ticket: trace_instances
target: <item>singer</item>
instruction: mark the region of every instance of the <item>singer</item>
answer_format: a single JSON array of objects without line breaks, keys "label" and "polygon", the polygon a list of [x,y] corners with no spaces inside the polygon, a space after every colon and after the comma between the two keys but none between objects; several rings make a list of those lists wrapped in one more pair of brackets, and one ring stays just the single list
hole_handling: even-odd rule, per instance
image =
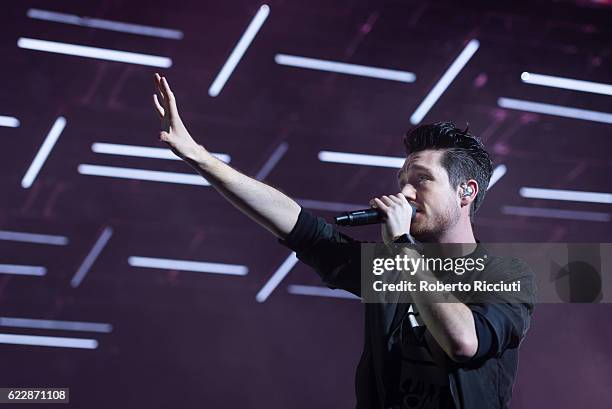
[{"label": "singer", "polygon": [[[519,346],[529,328],[533,303],[506,303],[474,304],[429,302],[423,295],[409,304],[365,304],[365,342],[355,381],[358,408],[464,408],[508,408],[517,369]],[[370,205],[383,212],[382,239],[385,243],[412,241],[412,237],[421,242],[438,243],[473,243],[471,255],[477,257],[484,251],[474,236],[472,221],[484,199],[492,172],[492,161],[480,140],[448,121],[420,126],[408,132],[404,139],[407,157],[398,175],[399,192],[371,199]],[[178,156],[200,173],[228,201],[278,238],[279,242],[295,251],[299,259],[313,268],[330,288],[343,288],[360,297],[360,244],[321,218],[315,217],[280,191],[239,172],[210,154],[208,150],[193,139],[180,118],[175,97],[166,79],[155,73],[153,102],[161,121],[160,139]],[[487,264],[504,271],[523,275],[528,267],[521,262],[488,257]],[[411,205],[416,209],[415,219]]]}]

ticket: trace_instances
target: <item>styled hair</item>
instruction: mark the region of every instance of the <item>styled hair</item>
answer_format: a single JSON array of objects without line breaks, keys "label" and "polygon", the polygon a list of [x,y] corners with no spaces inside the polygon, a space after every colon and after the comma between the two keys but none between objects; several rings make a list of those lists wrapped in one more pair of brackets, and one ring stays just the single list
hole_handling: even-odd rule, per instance
[{"label": "styled hair", "polygon": [[452,122],[437,122],[437,123],[421,125],[408,131],[404,138],[404,143],[407,155],[424,150],[441,150],[445,152],[441,158],[441,164],[447,172],[451,186],[455,188],[471,179],[477,180],[479,189],[470,209],[470,218],[477,211],[485,197],[493,169],[493,164],[488,153],[480,139],[468,132],[468,128],[462,131]]}]

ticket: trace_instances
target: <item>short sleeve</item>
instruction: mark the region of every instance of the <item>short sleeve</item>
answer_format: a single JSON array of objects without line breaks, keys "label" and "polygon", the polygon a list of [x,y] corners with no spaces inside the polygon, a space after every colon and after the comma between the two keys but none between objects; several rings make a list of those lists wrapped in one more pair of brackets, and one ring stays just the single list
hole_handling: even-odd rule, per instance
[{"label": "short sleeve", "polygon": [[476,355],[472,358],[473,360],[486,359],[500,354],[508,348],[517,348],[524,337],[530,325],[530,318],[532,311],[532,306],[524,303],[491,303],[487,304],[467,304],[473,314],[479,346]]},{"label": "short sleeve", "polygon": [[360,269],[360,242],[338,231],[321,217],[316,217],[302,207],[296,224],[285,240],[279,239],[280,243],[296,252],[298,259],[313,268],[320,276],[325,284],[332,289],[340,288],[359,296],[361,291]]}]

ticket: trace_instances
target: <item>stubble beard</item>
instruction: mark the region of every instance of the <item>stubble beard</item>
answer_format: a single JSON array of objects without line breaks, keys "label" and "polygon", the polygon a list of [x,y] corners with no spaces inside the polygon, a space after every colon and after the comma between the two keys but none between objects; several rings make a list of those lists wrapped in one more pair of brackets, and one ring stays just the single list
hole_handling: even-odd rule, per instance
[{"label": "stubble beard", "polygon": [[460,218],[460,210],[452,203],[448,203],[442,211],[429,218],[429,217],[424,221],[424,225],[413,225],[411,229],[411,235],[417,240],[421,242],[438,242],[443,235],[457,224]]}]

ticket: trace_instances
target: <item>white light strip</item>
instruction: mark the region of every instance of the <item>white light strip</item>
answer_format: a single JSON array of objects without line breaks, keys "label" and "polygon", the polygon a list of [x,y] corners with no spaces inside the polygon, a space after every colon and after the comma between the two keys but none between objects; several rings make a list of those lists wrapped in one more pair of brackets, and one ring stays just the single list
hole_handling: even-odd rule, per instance
[{"label": "white light strip", "polygon": [[289,146],[287,142],[282,142],[275,150],[258,173],[257,172],[256,179],[261,180],[265,179],[287,151]]},{"label": "white light strip", "polygon": [[605,123],[612,123],[612,114],[603,112],[587,110],[557,105],[534,102],[523,100],[502,97],[498,99],[498,105],[503,108],[519,110],[530,112],[545,114],[569,118],[576,119],[586,120]]},{"label": "white light strip", "polygon": [[80,164],[78,167],[79,174],[88,175],[110,177],[141,180],[194,185],[209,186],[209,183],[199,175],[195,175],[183,173],[157,171],[129,168],[105,166],[86,164]]},{"label": "white light strip", "polygon": [[66,125],[66,119],[60,116],[55,121],[34,159],[23,178],[20,185],[24,188],[29,188],[34,181],[43,165],[58,139]]},{"label": "white light strip", "polygon": [[256,296],[256,300],[261,303],[266,301],[269,296],[280,283],[297,263],[299,261],[297,257],[295,252],[292,252],[287,258],[275,272],[265,285],[259,291]]},{"label": "white light strip", "polygon": [[410,118],[410,122],[415,125],[421,122],[421,121],[459,73],[478,49],[480,44],[478,40],[472,39],[466,46],[460,54],[443,75],[415,111]]},{"label": "white light strip", "polygon": [[319,70],[344,74],[374,78],[403,82],[410,83],[414,82],[416,78],[415,74],[411,72],[388,69],[352,64],[292,55],[280,54],[275,54],[275,62],[280,65],[309,69]]},{"label": "white light strip", "polygon": [[320,151],[318,157],[320,161],[337,163],[361,165],[397,168],[401,168],[405,160],[405,157],[396,157],[382,156],[363,154],[359,154],[343,152],[325,151]]},{"label": "white light strip", "polygon": [[20,318],[10,317],[0,317],[0,326],[19,328],[28,328],[54,330],[77,331],[107,333],[112,332],[112,325],[107,323],[84,322],[74,321],[47,320],[41,319]]},{"label": "white light strip", "polygon": [[314,200],[295,198],[293,199],[297,202],[303,207],[310,209],[332,211],[342,212],[355,210],[367,207],[367,205],[361,204],[355,204]]},{"label": "white light strip", "polygon": [[111,227],[105,227],[89,253],[88,254],[71,280],[71,286],[74,288],[78,287],[83,280],[93,264],[101,252],[108,242],[112,235],[113,231]]},{"label": "white light strip", "polygon": [[[324,151],[320,151],[318,155],[319,160],[326,162],[372,166],[395,168],[402,168],[405,161],[405,157],[395,157],[361,154],[357,154],[344,152]],[[499,179],[505,175],[507,168],[505,165],[498,165],[494,170],[490,180],[488,188],[491,188]]]},{"label": "white light strip", "polygon": [[179,40],[183,38],[183,32],[178,30],[148,26],[87,17],[81,17],[76,15],[37,9],[28,9],[27,16],[33,19],[62,23],[81,26],[107,30],[162,38]]},{"label": "white light strip", "polygon": [[134,256],[128,257],[128,264],[133,267],[139,267],[159,269],[177,270],[219,274],[244,276],[248,274],[248,267],[241,265],[219,263],[205,262],[171,259],[146,257]]},{"label": "white light strip", "polygon": [[18,127],[20,126],[20,122],[17,118],[9,116],[4,116],[0,115],[0,126],[9,127]]},{"label": "white light strip", "polygon": [[67,237],[63,236],[42,234],[38,234],[21,232],[2,230],[0,230],[0,240],[10,241],[25,242],[42,244],[57,245],[64,246],[62,245],[67,245],[69,241]]},{"label": "white light strip", "polygon": [[487,190],[489,189],[496,183],[505,175],[507,171],[507,167],[505,165],[501,164],[494,169],[494,170],[490,179],[489,184]]},{"label": "white light strip", "polygon": [[524,216],[547,218],[578,220],[602,222],[609,222],[611,218],[610,214],[601,212],[579,211],[574,210],[556,209],[533,207],[507,206],[503,206],[501,210],[503,214],[509,215]]},{"label": "white light strip", "polygon": [[45,267],[39,266],[24,265],[4,264],[0,264],[0,273],[8,274],[21,275],[44,276],[47,271]]},{"label": "white light strip", "polygon": [[212,97],[217,97],[234,70],[263,24],[270,13],[270,8],[265,4],[261,6],[232,52],[208,90],[209,95]]},{"label": "white light strip", "polygon": [[[95,153],[137,157],[141,157],[182,161],[182,159],[177,156],[169,148],[162,148],[142,146],[95,142],[92,144],[91,149]],[[229,155],[221,153],[210,153],[225,163],[229,163],[231,159]]]},{"label": "white light strip", "polygon": [[612,194],[608,193],[595,192],[579,191],[541,188],[523,187],[519,190],[520,197],[538,199],[557,200],[582,202],[597,203],[612,204]]},{"label": "white light strip", "polygon": [[27,38],[19,38],[17,45],[20,48],[69,55],[135,64],[164,68],[168,68],[172,66],[172,59],[165,57],[108,49],[58,42]]},{"label": "white light strip", "polygon": [[360,298],[351,293],[341,289],[332,289],[325,287],[316,286],[300,285],[288,285],[288,292],[292,294],[300,295],[315,296],[336,298],[351,299],[360,300]]},{"label": "white light strip", "polygon": [[89,339],[43,336],[25,335],[5,334],[0,334],[0,344],[26,345],[31,346],[60,347],[68,348],[91,349],[96,349],[98,346],[98,341],[94,339]]},{"label": "white light strip", "polygon": [[573,79],[526,72],[521,73],[521,80],[525,83],[545,86],[594,93],[608,95],[612,95],[612,85],[601,83]]}]

